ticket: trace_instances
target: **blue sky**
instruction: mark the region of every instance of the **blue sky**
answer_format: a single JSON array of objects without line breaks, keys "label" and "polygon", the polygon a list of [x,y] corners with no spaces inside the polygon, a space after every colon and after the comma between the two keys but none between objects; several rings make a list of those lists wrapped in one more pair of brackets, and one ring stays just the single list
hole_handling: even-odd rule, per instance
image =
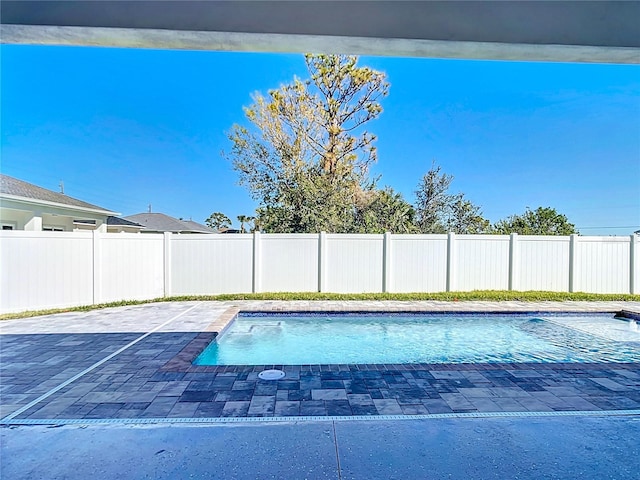
[{"label": "blue sky", "polygon": [[[243,123],[242,107],[250,104],[252,92],[271,89],[307,74],[302,55],[1,45],[1,172],[56,191],[63,180],[66,194],[127,215],[145,212],[151,203],[153,211],[203,222],[211,212],[222,211],[234,220],[240,214],[251,215],[256,206],[245,189],[237,185],[238,176],[220,153],[231,148],[225,134],[233,123]],[[556,64],[375,57],[361,57],[360,63],[385,72],[392,87],[383,102],[384,113],[367,128],[378,136],[379,159],[372,173],[382,176],[379,184],[391,186],[413,202],[416,185],[434,161],[455,178],[451,187],[481,207],[485,217],[493,221],[540,206],[557,208],[586,235],[626,235],[640,228],[640,66],[626,65]]]}]

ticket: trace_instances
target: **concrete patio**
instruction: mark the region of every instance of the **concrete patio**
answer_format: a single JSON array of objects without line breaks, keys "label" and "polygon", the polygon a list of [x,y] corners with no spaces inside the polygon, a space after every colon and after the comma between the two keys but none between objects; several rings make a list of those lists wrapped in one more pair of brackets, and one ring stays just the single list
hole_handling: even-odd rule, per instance
[{"label": "concrete patio", "polygon": [[0,431],[2,450],[0,477],[10,479],[64,479],[71,480],[128,478],[164,480],[199,478],[232,480],[249,479],[351,479],[356,480],[425,479],[482,480],[497,479],[636,480],[640,466],[640,420],[638,416],[618,417],[578,417],[518,418],[434,419],[391,421],[365,421],[231,424],[223,425],[122,425],[62,426],[55,428],[44,426],[3,427]]}]

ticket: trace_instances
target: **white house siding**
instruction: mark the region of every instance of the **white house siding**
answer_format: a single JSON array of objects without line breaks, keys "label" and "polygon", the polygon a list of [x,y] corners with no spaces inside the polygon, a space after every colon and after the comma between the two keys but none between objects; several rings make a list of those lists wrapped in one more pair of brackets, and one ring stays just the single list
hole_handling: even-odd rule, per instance
[{"label": "white house siding", "polygon": [[[61,228],[65,231],[73,231],[83,228],[73,224],[73,220],[92,220],[96,222],[94,229],[99,227],[106,222],[107,215],[115,212],[101,214],[94,211],[89,211],[86,209],[78,209],[71,206],[53,205],[41,204],[36,201],[20,200],[6,198],[2,198],[0,202],[0,221],[3,223],[14,223],[17,230],[38,230],[52,227]],[[41,219],[34,222],[34,217]]]}]

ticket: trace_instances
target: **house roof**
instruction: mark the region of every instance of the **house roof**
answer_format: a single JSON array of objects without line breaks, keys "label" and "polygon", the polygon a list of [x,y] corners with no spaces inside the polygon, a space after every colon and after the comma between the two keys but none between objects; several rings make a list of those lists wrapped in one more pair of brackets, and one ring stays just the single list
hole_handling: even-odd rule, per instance
[{"label": "house roof", "polygon": [[146,231],[183,233],[215,233],[214,231],[196,222],[180,220],[162,213],[141,213],[124,217],[124,219],[143,225]]},{"label": "house roof", "polygon": [[15,178],[0,173],[0,195],[8,198],[27,199],[37,203],[44,203],[75,208],[108,214],[116,214],[116,213],[99,206],[94,205],[61,193],[55,192]]},{"label": "house roof", "polygon": [[144,226],[139,224],[132,221],[127,220],[121,217],[111,216],[107,216],[106,222],[108,226],[120,226],[131,227],[144,228]]},{"label": "house roof", "polygon": [[214,233],[214,231],[208,227],[204,225],[198,223],[191,220],[182,220],[182,222],[189,226],[190,226],[194,229],[201,231],[204,229],[204,233]]}]

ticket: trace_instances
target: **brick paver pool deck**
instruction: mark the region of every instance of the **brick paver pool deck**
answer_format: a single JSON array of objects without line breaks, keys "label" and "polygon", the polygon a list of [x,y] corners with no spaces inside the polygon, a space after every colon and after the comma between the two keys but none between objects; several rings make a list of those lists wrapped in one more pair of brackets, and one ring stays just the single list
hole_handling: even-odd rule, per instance
[{"label": "brick paver pool deck", "polygon": [[[0,417],[3,424],[84,419],[172,419],[256,417],[419,415],[518,412],[583,412],[634,411],[640,409],[640,363],[556,364],[465,364],[254,366],[204,367],[191,365],[191,361],[237,311],[533,311],[612,312],[624,309],[640,312],[640,302],[281,302],[250,301],[244,302],[185,302],[161,303],[61,314],[0,322]],[[287,374],[281,381],[260,381],[258,372],[271,367],[282,368]]]}]

